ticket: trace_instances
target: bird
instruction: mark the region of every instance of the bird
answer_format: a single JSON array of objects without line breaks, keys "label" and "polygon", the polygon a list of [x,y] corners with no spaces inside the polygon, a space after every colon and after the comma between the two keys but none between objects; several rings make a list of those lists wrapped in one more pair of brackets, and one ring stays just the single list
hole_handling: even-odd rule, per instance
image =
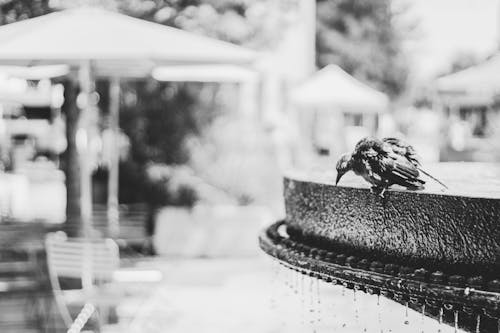
[{"label": "bird", "polygon": [[378,194],[383,197],[386,190],[393,185],[399,185],[404,187],[409,190],[419,190],[424,189],[425,182],[421,177],[420,173],[424,174],[447,189],[449,189],[445,184],[422,169],[419,158],[414,148],[403,140],[397,138],[391,137],[380,139],[368,137],[360,140],[356,145],[353,152],[344,154],[341,156],[336,165],[337,175],[335,184],[337,185],[344,174],[350,171],[363,178],[372,185],[371,191]]}]

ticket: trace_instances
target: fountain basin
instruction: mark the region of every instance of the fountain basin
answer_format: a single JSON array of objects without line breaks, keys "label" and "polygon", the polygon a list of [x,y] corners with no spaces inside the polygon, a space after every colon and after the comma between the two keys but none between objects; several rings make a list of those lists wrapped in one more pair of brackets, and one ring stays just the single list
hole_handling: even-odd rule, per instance
[{"label": "fountain basin", "polygon": [[399,264],[425,266],[430,269],[444,269],[452,273],[461,274],[473,271],[478,274],[491,275],[500,271],[500,167],[496,165],[468,163],[445,163],[432,167],[430,171],[449,185],[449,190],[441,191],[440,187],[430,181],[426,190],[414,192],[396,188],[388,191],[383,198],[370,193],[368,185],[358,177],[345,177],[337,187],[333,183],[335,174],[290,173],[284,179],[284,192],[288,232],[303,242],[326,248],[347,250],[375,258],[394,261]]},{"label": "fountain basin", "polygon": [[293,270],[348,288],[382,296],[407,305],[441,321],[462,327],[469,331],[476,330],[481,324],[481,331],[495,331],[500,324],[500,165],[465,163],[447,163],[429,167],[429,171],[450,186],[446,191],[429,181],[424,191],[413,192],[392,187],[382,198],[370,192],[369,186],[357,177],[347,175],[340,186],[334,186],[335,173],[289,173],[284,179],[284,191],[286,214],[285,220],[275,223],[262,232],[259,239],[261,248],[281,264]]}]

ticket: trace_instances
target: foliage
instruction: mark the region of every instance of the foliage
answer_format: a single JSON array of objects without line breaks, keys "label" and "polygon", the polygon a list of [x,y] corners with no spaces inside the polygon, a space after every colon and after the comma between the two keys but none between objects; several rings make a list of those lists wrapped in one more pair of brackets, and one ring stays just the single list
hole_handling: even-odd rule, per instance
[{"label": "foliage", "polygon": [[155,206],[163,206],[167,205],[171,206],[192,207],[198,200],[197,188],[198,179],[194,175],[191,169],[186,166],[182,166],[161,164],[149,164],[146,169],[147,181],[147,187],[146,196],[149,203]]},{"label": "foliage", "polygon": [[[272,199],[280,197],[281,185],[281,175],[276,166],[276,154],[269,139],[269,133],[259,125],[259,120],[254,116],[242,114],[234,107],[227,108],[227,113],[219,115],[203,132],[200,137],[190,137],[187,144],[191,152],[190,164],[198,175],[219,189],[222,189],[241,205],[256,204],[269,204]],[[226,96],[233,96],[229,92]]]},{"label": "foliage", "polygon": [[154,1],[124,0],[117,2],[117,10],[129,15],[163,24],[238,44],[255,47],[264,47],[272,45],[276,41],[285,22],[282,13],[282,8],[278,6],[282,1],[266,0],[172,0]]},{"label": "foliage", "polygon": [[450,63],[449,67],[445,70],[441,72],[438,76],[442,76],[458,72],[467,68],[478,64],[485,61],[475,53],[471,52],[460,52],[455,54]]},{"label": "foliage", "polygon": [[51,12],[52,10],[49,5],[49,0],[18,0],[16,1],[0,1],[0,25],[7,24],[46,14]]},{"label": "foliage", "polygon": [[376,88],[393,95],[398,95],[404,90],[408,72],[406,60],[401,50],[402,32],[395,28],[395,21],[397,14],[391,8],[391,0],[317,0],[317,63],[320,68],[331,63],[337,64],[354,76],[362,80],[370,83]]},{"label": "foliage", "polygon": [[[123,106],[120,126],[130,138],[132,148],[130,164],[141,165],[145,171],[152,165],[169,165],[184,164],[188,162],[190,153],[185,144],[186,139],[199,136],[219,114],[223,108],[218,101],[218,96],[221,92],[219,84],[173,83],[161,83],[148,81],[128,84],[123,87]],[[216,1],[206,0],[176,1],[172,0],[155,2],[147,1],[126,0],[117,3],[117,9],[129,15],[194,32],[235,43],[260,47],[271,44],[276,38],[281,24],[279,12],[267,10],[270,0],[246,1],[230,0]],[[163,180],[149,177],[144,179],[145,194],[157,193],[158,199],[146,195],[148,201],[160,200],[165,203],[177,205],[191,197],[190,189],[194,189],[202,200],[209,201],[209,197],[225,202],[229,202],[228,193],[207,183],[198,182],[196,187],[181,187],[178,199],[174,199],[175,195],[162,192],[167,187]],[[132,193],[125,183],[123,192]],[[246,196],[238,192],[232,194],[241,197]]]},{"label": "foliage", "polygon": [[198,134],[210,115],[210,109],[207,105],[201,106],[202,102],[197,96],[202,88],[201,84],[162,83],[151,80],[134,82],[123,86],[120,126],[129,137],[131,141],[131,156],[133,160],[142,165],[152,162],[170,164],[181,164],[187,162],[188,156],[183,144],[184,139],[187,135]]}]

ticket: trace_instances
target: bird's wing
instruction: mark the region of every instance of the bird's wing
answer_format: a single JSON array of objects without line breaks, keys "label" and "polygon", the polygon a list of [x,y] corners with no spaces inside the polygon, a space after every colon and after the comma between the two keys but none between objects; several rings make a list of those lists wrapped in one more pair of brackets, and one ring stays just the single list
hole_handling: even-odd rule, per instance
[{"label": "bird's wing", "polygon": [[413,147],[404,141],[400,139],[392,137],[382,139],[382,142],[386,143],[392,148],[393,152],[400,155],[405,157],[410,163],[416,166],[420,166],[420,158]]},{"label": "bird's wing", "polygon": [[420,158],[413,147],[402,140],[396,138],[389,137],[381,140],[386,144],[390,145],[391,149],[396,153],[403,156],[421,172],[428,176],[428,177],[432,179],[443,186],[445,188],[449,188],[445,184],[421,168]]},{"label": "bird's wing", "polygon": [[376,145],[365,150],[361,153],[364,159],[370,167],[370,171],[378,175],[392,184],[396,184],[410,188],[421,187],[425,182],[419,178],[419,172],[416,166],[412,163],[404,156],[394,151],[390,145],[380,144],[382,145]]}]

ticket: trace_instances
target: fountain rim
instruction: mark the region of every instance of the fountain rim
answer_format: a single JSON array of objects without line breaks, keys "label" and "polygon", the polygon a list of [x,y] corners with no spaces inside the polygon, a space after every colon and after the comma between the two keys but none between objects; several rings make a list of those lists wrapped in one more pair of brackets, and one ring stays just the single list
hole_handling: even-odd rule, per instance
[{"label": "fountain rim", "polygon": [[311,247],[296,240],[291,239],[286,233],[286,222],[282,220],[267,227],[259,236],[259,245],[262,250],[285,266],[300,273],[320,279],[333,284],[341,284],[350,289],[360,290],[372,294],[380,295],[401,302],[410,302],[414,304],[423,304],[431,306],[438,306],[456,310],[479,314],[484,314],[493,318],[500,319],[500,292],[490,291],[473,288],[467,285],[455,286],[419,280],[408,276],[395,276],[367,269],[357,268],[345,263],[349,253],[338,253],[336,257],[343,256],[344,263],[332,262],[332,253],[326,250]]},{"label": "fountain rim", "polygon": [[[468,181],[468,185],[475,188],[471,192],[470,187],[466,192],[454,183],[458,181],[463,182],[465,178],[455,179],[446,175],[439,174],[438,177],[448,185],[449,189],[444,189],[438,184],[434,182],[427,182],[425,190],[411,191],[397,185],[391,186],[386,193],[391,193],[395,195],[404,195],[409,194],[417,196],[425,195],[451,197],[462,197],[470,199],[500,200],[500,189],[496,191],[486,190],[476,185],[481,184],[489,184],[493,179],[497,182],[497,178],[482,178],[472,179]],[[291,181],[298,183],[311,183],[319,185],[334,187],[349,188],[359,190],[370,190],[370,185],[360,178],[355,176],[349,177],[345,176],[337,186],[335,183],[335,173],[332,171],[312,171],[292,168],[285,171],[283,176],[284,180]],[[456,167],[475,165],[491,168],[496,168],[500,166],[500,163],[461,162],[441,162],[432,164],[435,166],[441,165],[445,166],[448,165]]]}]

